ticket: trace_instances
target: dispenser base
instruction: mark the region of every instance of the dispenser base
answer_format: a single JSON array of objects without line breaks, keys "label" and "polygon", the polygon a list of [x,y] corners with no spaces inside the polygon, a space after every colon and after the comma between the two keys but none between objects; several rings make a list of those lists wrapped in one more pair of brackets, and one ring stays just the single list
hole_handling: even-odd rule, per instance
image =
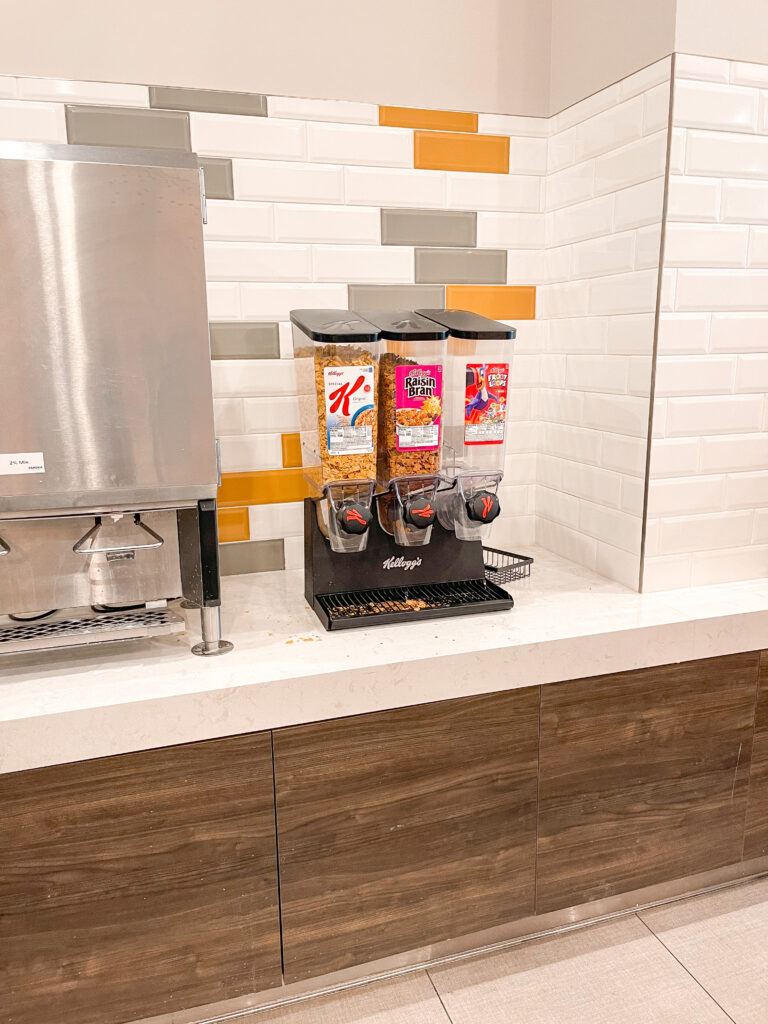
[{"label": "dispenser base", "polygon": [[230,641],[220,640],[211,645],[201,641],[191,648],[191,653],[198,656],[207,657],[222,655],[233,650],[234,646]]}]

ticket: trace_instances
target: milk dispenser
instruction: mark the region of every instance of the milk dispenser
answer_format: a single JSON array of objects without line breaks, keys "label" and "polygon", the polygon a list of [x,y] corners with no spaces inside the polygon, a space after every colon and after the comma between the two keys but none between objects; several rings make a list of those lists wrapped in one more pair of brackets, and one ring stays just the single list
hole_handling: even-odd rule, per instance
[{"label": "milk dispenser", "polygon": [[487,536],[490,526],[500,513],[498,490],[503,475],[510,366],[515,329],[466,310],[419,310],[425,316],[450,331],[445,368],[445,408],[444,417],[443,476],[454,485],[438,494],[437,514],[443,527],[455,531],[456,537],[463,541],[480,540]]}]

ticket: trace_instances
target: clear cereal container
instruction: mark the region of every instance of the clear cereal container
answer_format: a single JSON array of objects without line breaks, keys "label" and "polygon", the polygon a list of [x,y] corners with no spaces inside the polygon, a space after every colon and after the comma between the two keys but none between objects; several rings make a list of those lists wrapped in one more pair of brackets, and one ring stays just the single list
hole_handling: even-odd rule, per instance
[{"label": "clear cereal container", "polygon": [[330,483],[348,480],[375,480],[378,419],[378,372],[380,331],[360,316],[347,310],[305,309],[291,312],[299,405],[302,459],[305,476],[318,494]]}]

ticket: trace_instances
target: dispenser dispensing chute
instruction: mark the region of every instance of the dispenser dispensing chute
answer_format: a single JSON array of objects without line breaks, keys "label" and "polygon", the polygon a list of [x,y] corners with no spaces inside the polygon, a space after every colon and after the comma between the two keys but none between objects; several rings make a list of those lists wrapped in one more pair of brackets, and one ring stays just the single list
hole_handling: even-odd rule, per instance
[{"label": "dispenser dispensing chute", "polygon": [[449,330],[445,368],[445,396],[442,476],[453,486],[438,493],[437,510],[440,523],[462,540],[479,540],[488,535],[490,525],[500,514],[498,491],[503,475],[512,340],[517,336],[514,328],[471,312],[456,310],[423,309],[416,312]]}]

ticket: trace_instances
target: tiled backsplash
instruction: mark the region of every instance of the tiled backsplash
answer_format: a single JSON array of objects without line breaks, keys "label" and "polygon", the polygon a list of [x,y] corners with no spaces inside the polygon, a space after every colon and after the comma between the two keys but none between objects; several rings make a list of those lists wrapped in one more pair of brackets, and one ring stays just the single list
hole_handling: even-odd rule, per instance
[{"label": "tiled backsplash", "polygon": [[663,290],[658,342],[643,589],[656,590],[768,576],[768,251],[768,71],[766,66],[679,55],[676,62],[668,205],[665,233]]},{"label": "tiled backsplash", "polygon": [[[202,158],[208,198],[206,253],[216,414],[225,474],[219,501],[225,572],[297,567],[302,563],[302,479],[289,310],[295,307],[465,307],[517,326],[502,518],[494,527],[492,544],[522,551],[535,541],[636,588],[639,576],[662,216],[664,211],[671,60],[665,59],[548,119],[389,107],[365,103],[139,86],[0,78],[0,139],[193,149]],[[763,393],[768,390],[768,235],[767,160],[768,69],[678,56],[665,260],[646,550],[646,588],[705,581],[705,562],[729,579],[768,574],[768,515],[756,505],[768,496],[768,421]]]}]

